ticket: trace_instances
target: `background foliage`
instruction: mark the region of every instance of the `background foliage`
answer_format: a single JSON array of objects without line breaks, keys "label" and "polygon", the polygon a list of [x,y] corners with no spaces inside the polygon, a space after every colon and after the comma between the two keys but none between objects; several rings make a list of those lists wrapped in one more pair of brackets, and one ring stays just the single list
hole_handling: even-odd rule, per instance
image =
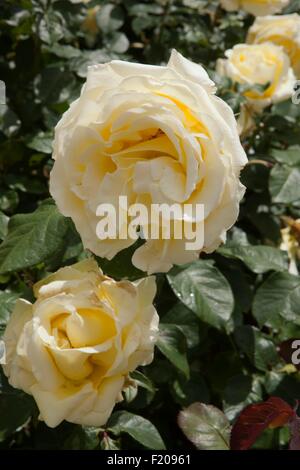
[{"label": "background foliage", "polygon": [[[161,318],[161,331],[153,364],[133,374],[122,403],[117,406],[105,429],[82,428],[66,422],[53,431],[37,420],[38,412],[31,398],[9,386],[4,376],[0,375],[0,448],[35,448],[128,449],[136,447],[190,449],[195,445],[206,448],[227,448],[230,425],[246,405],[267,399],[271,395],[279,396],[293,406],[300,397],[300,372],[290,364],[290,355],[282,353],[282,343],[300,336],[300,277],[288,273],[288,255],[279,249],[282,227],[292,223],[295,237],[300,240],[299,226],[292,221],[300,217],[300,108],[289,101],[267,109],[259,120],[257,131],[243,142],[251,163],[243,170],[242,179],[247,188],[238,223],[230,232],[227,243],[214,254],[184,267],[175,268],[167,275],[157,275],[158,291],[156,306]],[[86,256],[72,222],[59,214],[48,193],[48,178],[51,167],[51,145],[54,126],[68,106],[79,94],[88,65],[116,58],[158,64],[167,61],[171,48],[175,48],[192,60],[204,64],[218,85],[218,92],[238,114],[242,98],[229,81],[216,76],[214,71],[216,59],[223,56],[226,49],[245,40],[247,30],[254,20],[249,14],[224,12],[215,0],[91,0],[88,4],[61,0],[3,0],[1,4],[0,37],[0,79],[6,83],[7,106],[0,105],[0,237],[3,242],[0,246],[0,336],[4,329],[15,301],[20,296],[32,300],[32,284],[49,272]],[[105,272],[117,278],[126,277],[134,279],[142,275],[130,264],[130,253],[123,252],[110,262],[98,260]],[[284,426],[279,429],[267,429],[253,446],[270,449],[287,448],[290,431]],[[201,441],[201,432],[219,430],[206,444]],[[177,423],[178,412],[195,402],[205,404],[192,407],[178,420],[184,434]],[[286,12],[300,12],[300,6],[298,0],[291,2]],[[194,427],[185,423],[190,415],[195,420]],[[205,405],[213,405],[224,413]]]}]

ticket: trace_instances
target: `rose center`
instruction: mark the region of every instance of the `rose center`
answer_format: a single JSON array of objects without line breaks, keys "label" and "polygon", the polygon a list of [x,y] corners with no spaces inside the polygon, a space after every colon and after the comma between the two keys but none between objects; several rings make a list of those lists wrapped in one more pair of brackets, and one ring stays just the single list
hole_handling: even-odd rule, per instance
[{"label": "rose center", "polygon": [[89,309],[82,308],[77,310],[76,314],[63,314],[56,318],[52,325],[53,330],[58,340],[60,347],[65,348],[79,348],[98,345],[113,337],[116,333],[116,329],[114,321],[101,309]]}]

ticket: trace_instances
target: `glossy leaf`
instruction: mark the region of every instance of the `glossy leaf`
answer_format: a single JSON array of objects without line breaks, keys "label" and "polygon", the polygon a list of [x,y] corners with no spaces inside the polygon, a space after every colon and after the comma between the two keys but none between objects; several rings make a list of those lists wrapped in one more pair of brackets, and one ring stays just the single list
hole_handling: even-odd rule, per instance
[{"label": "glossy leaf", "polygon": [[300,325],[300,314],[299,310],[300,298],[300,282],[299,277],[286,272],[284,273],[274,273],[260,286],[255,295],[253,305],[253,313],[260,326],[267,325],[278,327],[280,323],[287,320]]},{"label": "glossy leaf", "polygon": [[176,367],[188,378],[189,376],[189,365],[187,360],[186,351],[187,347],[186,343],[186,339],[184,335],[180,329],[175,325],[169,324],[165,324],[161,323],[159,327],[160,330],[158,339],[157,344],[158,349],[167,357],[172,364]]},{"label": "glossy leaf", "polygon": [[231,450],[244,450],[249,449],[264,430],[269,427],[274,428],[282,426],[288,423],[290,419],[294,416],[294,410],[284,401],[277,397],[270,397],[266,402],[250,405],[245,408],[239,416],[233,427],[231,435]]},{"label": "glossy leaf", "polygon": [[41,262],[51,260],[51,256],[57,258],[64,250],[68,242],[65,238],[70,228],[70,220],[62,216],[58,211],[56,207],[51,201],[47,201],[40,206],[36,211],[30,214],[19,214],[12,217],[9,223],[7,236],[4,241],[0,246],[0,273],[4,273],[22,269],[33,266]]},{"label": "glossy leaf", "polygon": [[264,246],[255,246],[247,245],[249,246],[227,247],[219,248],[218,252],[224,256],[229,258],[240,259],[252,272],[259,274],[267,272],[272,270],[277,271],[285,271],[288,267],[288,258],[286,252],[272,247]]},{"label": "glossy leaf", "polygon": [[230,425],[225,415],[217,408],[211,405],[206,405],[202,403],[195,403],[179,413],[178,422],[180,427],[188,439],[200,450],[229,450]]},{"label": "glossy leaf", "polygon": [[163,441],[159,433],[155,427],[151,422],[144,418],[135,414],[124,411],[120,411],[114,413],[110,419],[108,425],[109,430],[118,436],[122,433],[128,433],[132,438],[140,443],[144,446],[153,450],[160,450],[165,448]]},{"label": "glossy leaf", "polygon": [[233,295],[227,280],[211,262],[199,260],[188,265],[174,268],[168,275],[168,279],[171,286],[178,298],[204,322],[209,324],[219,329],[226,329],[230,328],[230,322],[234,304]]}]

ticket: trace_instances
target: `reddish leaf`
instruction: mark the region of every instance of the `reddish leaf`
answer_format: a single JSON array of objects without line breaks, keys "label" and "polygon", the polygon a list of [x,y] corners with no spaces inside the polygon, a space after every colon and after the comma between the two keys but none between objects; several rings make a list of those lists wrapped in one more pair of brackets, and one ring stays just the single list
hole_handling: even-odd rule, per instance
[{"label": "reddish leaf", "polygon": [[277,397],[270,397],[267,401],[260,403],[247,406],[241,413],[233,427],[231,435],[231,450],[246,450],[251,447],[263,431],[267,428],[273,428],[282,426],[289,422],[292,417],[295,416],[295,411],[283,400]]}]

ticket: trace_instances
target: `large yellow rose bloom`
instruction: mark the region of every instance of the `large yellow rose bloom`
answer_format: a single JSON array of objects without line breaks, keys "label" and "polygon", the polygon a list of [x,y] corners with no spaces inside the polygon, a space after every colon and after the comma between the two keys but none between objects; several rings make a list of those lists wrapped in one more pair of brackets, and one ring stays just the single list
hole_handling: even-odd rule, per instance
[{"label": "large yellow rose bloom", "polygon": [[5,349],[4,370],[11,385],[24,391],[34,397],[40,412],[40,417],[49,427],[55,427],[64,420],[82,425],[101,426],[107,421],[116,402],[122,399],[121,393],[128,374],[139,365],[145,365],[152,361],[154,344],[158,330],[158,316],[152,304],[156,289],[154,278],[143,279],[133,283],[126,281],[117,282],[103,275],[94,260],[86,260],[74,265],[63,268],[34,286],[36,301],[32,304],[22,299],[18,300],[3,337]]},{"label": "large yellow rose bloom", "polygon": [[[236,221],[244,189],[239,180],[240,169],[248,162],[238,136],[236,120],[230,107],[215,95],[215,86],[202,67],[187,60],[174,50],[167,66],[153,66],[117,61],[90,67],[80,98],[72,104],[55,129],[54,156],[55,162],[50,177],[50,190],[61,212],[73,219],[85,247],[99,256],[111,259],[120,251],[136,242],[133,238],[100,240],[97,236],[96,230],[99,219],[96,215],[98,205],[106,203],[118,206],[120,196],[126,196],[129,204],[142,203],[148,208],[155,204],[204,205],[204,215],[201,221],[194,218],[189,219],[190,224],[204,223],[204,237],[202,246],[196,250],[186,250],[186,239],[146,238],[146,243],[135,251],[133,258],[134,265],[148,273],[169,271],[173,264],[181,264],[197,259],[201,251],[212,252],[225,238],[226,232]],[[188,215],[183,213],[182,220],[188,219]]]}]

